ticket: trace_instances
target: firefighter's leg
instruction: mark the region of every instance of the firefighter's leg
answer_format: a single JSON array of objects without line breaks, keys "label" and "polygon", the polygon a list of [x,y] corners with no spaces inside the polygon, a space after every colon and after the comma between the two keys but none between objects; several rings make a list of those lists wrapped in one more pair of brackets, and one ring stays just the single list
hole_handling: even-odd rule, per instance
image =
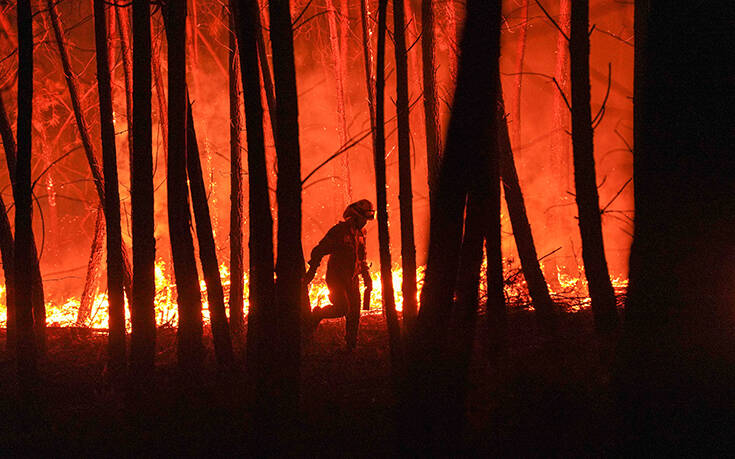
[{"label": "firefighter's leg", "polygon": [[346,342],[348,347],[352,349],[356,346],[360,315],[360,299],[359,284],[355,282],[346,290],[348,302],[346,317]]},{"label": "firefighter's leg", "polygon": [[323,307],[317,307],[312,312],[312,326],[315,328],[322,319],[329,319],[342,317],[346,315],[348,302],[347,295],[347,290],[344,286],[334,283],[336,284],[328,284],[330,292],[329,296],[332,303]]}]

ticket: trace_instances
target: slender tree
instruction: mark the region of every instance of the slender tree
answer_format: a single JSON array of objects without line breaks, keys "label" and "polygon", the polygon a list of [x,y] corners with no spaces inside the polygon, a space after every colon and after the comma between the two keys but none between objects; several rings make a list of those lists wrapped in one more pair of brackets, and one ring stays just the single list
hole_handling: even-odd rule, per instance
[{"label": "slender tree", "polygon": [[570,39],[569,46],[571,63],[572,109],[572,135],[576,199],[579,217],[579,225],[582,242],[582,253],[596,327],[603,332],[617,327],[618,321],[614,291],[611,282],[605,257],[595,169],[593,133],[590,104],[589,56],[589,2],[585,0],[573,2]]},{"label": "slender tree", "polygon": [[28,390],[37,382],[37,349],[34,328],[34,314],[32,300],[33,270],[31,261],[33,257],[32,248],[31,181],[33,74],[33,33],[31,4],[30,0],[19,0],[17,4],[18,56],[18,67],[17,164],[15,168],[15,243],[14,247],[16,278],[16,357],[19,380],[22,390]]},{"label": "slender tree", "polygon": [[388,329],[391,359],[395,379],[403,366],[400,330],[395,307],[394,288],[392,278],[392,267],[390,249],[387,206],[384,109],[385,105],[385,49],[387,5],[388,0],[380,0],[378,6],[378,26],[375,104],[374,164],[377,202],[377,215],[379,246],[381,281],[383,307]]},{"label": "slender tree", "polygon": [[156,328],[154,307],[155,287],[154,191],[153,174],[151,117],[151,63],[150,0],[132,0],[133,30],[133,155],[131,167],[131,200],[133,255],[133,291],[131,305],[131,317],[132,329],[130,351],[130,363],[132,374],[136,383],[144,383],[150,380],[154,367]]},{"label": "slender tree", "polygon": [[[496,271],[491,274],[499,278],[497,266],[500,262],[499,215],[498,193],[497,150],[493,137],[496,114],[500,24],[500,1],[470,0],[467,4],[467,17],[462,40],[457,84],[451,118],[431,216],[429,251],[425,282],[421,295],[421,307],[408,347],[406,383],[402,395],[407,423],[415,429],[406,439],[415,451],[454,452],[461,430],[461,416],[464,411],[457,392],[461,361],[452,357],[447,346],[448,328],[454,304],[463,234],[463,220],[468,193],[480,186],[487,187],[488,212],[493,212],[485,230],[487,240],[488,264]],[[487,307],[489,312],[502,308],[502,284],[490,278]],[[466,273],[474,278],[478,253],[478,236],[472,236],[473,247],[465,259]],[[471,310],[474,286],[470,285],[468,305]],[[484,174],[488,178],[484,185],[474,179],[481,179]]]},{"label": "slender tree", "polygon": [[16,312],[16,289],[14,261],[14,240],[11,223],[9,219],[4,201],[0,197],[0,257],[3,267],[6,302],[6,350],[10,353],[15,352]]},{"label": "slender tree", "polygon": [[124,81],[126,109],[126,116],[128,131],[128,144],[129,164],[133,163],[132,114],[133,96],[132,85],[133,63],[131,54],[130,23],[129,16],[125,8],[115,3],[115,16],[119,34],[122,64],[124,76]]},{"label": "slender tree", "polygon": [[240,100],[238,84],[238,70],[239,66],[237,36],[236,31],[237,23],[232,2],[230,2],[230,22],[228,72],[229,72],[228,87],[230,123],[230,273],[229,312],[230,326],[233,332],[238,333],[242,332],[244,328],[244,277],[243,254],[243,202],[242,183],[243,179],[241,151],[242,145],[241,131]]},{"label": "slender tree", "polygon": [[408,329],[412,328],[417,312],[416,254],[414,235],[412,183],[411,170],[411,149],[408,89],[408,69],[405,30],[405,13],[403,0],[393,0],[394,44],[396,67],[396,96],[399,166],[399,194],[401,237],[403,315]]},{"label": "slender tree", "polygon": [[518,56],[516,66],[516,73],[514,81],[514,85],[515,96],[513,100],[514,105],[512,114],[513,118],[513,143],[515,148],[519,148],[521,144],[521,122],[522,100],[523,73],[526,50],[528,30],[528,23],[529,19],[528,14],[529,0],[521,0],[521,14],[517,47]]},{"label": "slender tree", "polygon": [[99,207],[96,211],[94,230],[90,252],[88,260],[83,291],[80,300],[80,305],[77,314],[77,324],[83,326],[90,317],[94,300],[95,287],[98,281],[104,251],[105,229],[105,221],[103,208]]},{"label": "slender tree", "polygon": [[298,406],[300,370],[300,334],[301,318],[308,306],[305,301],[306,291],[303,279],[305,265],[301,238],[302,212],[300,157],[297,90],[293,46],[293,35],[289,0],[277,0],[269,3],[271,40],[273,54],[274,82],[276,101],[276,151],[278,166],[277,191],[278,214],[276,280],[275,284],[277,324],[273,365],[270,370],[274,372],[275,406],[273,412],[281,422],[285,421],[287,426],[294,421]]},{"label": "slender tree", "polygon": [[105,14],[105,0],[94,0],[95,37],[98,89],[100,105],[100,122],[102,142],[103,168],[105,191],[104,213],[107,231],[107,285],[109,309],[108,314],[109,319],[108,352],[109,366],[113,372],[117,373],[123,370],[126,364],[124,285],[124,272],[118,179],[117,170],[117,157],[114,128],[108,41],[109,36]]},{"label": "slender tree", "polygon": [[427,166],[430,202],[435,192],[437,174],[440,162],[441,142],[441,128],[439,120],[439,113],[436,76],[437,68],[435,54],[435,31],[434,0],[421,0],[422,22],[421,34],[422,48],[423,92],[427,156]]}]

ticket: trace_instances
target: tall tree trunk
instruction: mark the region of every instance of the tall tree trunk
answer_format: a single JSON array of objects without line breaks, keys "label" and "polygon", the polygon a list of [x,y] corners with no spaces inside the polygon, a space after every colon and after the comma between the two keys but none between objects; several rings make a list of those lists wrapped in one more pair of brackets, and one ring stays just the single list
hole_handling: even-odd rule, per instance
[{"label": "tall tree trunk", "polygon": [[104,213],[107,231],[107,270],[108,312],[108,358],[109,366],[114,376],[118,376],[124,369],[126,364],[126,332],[125,328],[124,277],[119,191],[117,169],[117,157],[114,128],[108,41],[109,37],[105,15],[105,0],[94,0],[95,37],[98,89],[100,105],[100,120],[105,191]]},{"label": "tall tree trunk", "polygon": [[658,0],[637,0],[635,4],[634,137],[635,230],[630,260],[630,277],[617,378],[625,430],[636,442],[624,445],[633,448],[645,444],[678,448],[670,452],[693,451],[716,455],[719,446],[733,444],[727,427],[731,421],[735,382],[733,301],[735,290],[732,276],[735,271],[735,197],[733,193],[735,162],[731,147],[735,143],[732,74],[732,60],[727,57],[735,37],[732,19],[735,15],[735,4],[728,1],[709,2],[706,9],[695,3],[672,4]]},{"label": "tall tree trunk", "polygon": [[275,336],[277,319],[274,301],[274,269],[273,226],[268,185],[260,78],[258,71],[258,47],[257,42],[259,18],[258,3],[253,0],[230,1],[237,18],[238,47],[242,81],[247,140],[249,211],[249,303],[246,356],[246,365],[256,384],[256,411],[261,412],[267,411],[269,385],[266,373],[272,351],[267,345],[267,338]]},{"label": "tall tree trunk", "polygon": [[387,324],[394,382],[398,381],[397,376],[402,369],[403,363],[400,329],[395,308],[394,287],[392,279],[392,272],[387,205],[386,164],[385,153],[385,117],[384,113],[385,101],[385,51],[387,4],[389,0],[379,0],[378,15],[377,61],[376,74],[374,162],[377,205],[377,215],[383,309]]},{"label": "tall tree trunk", "polygon": [[502,180],[505,198],[524,277],[540,323],[545,326],[551,326],[555,311],[555,307],[549,293],[548,287],[541,270],[522,191],[520,185],[516,169],[505,112],[499,74],[498,77],[499,98],[496,126],[498,133],[500,164],[500,172]]},{"label": "tall tree trunk", "polygon": [[170,130],[167,169],[168,212],[169,230],[173,265],[176,283],[179,318],[178,333],[178,356],[180,368],[189,372],[192,377],[201,367],[203,355],[202,331],[202,308],[193,239],[191,232],[191,217],[189,207],[187,179],[187,120],[186,63],[186,19],[187,13],[186,2],[173,2],[166,7],[167,26],[166,31],[168,46],[168,117]]},{"label": "tall tree trunk", "polygon": [[152,72],[153,84],[156,90],[158,109],[159,123],[161,130],[161,138],[165,159],[168,155],[168,145],[169,125],[167,113],[167,106],[166,95],[164,89],[164,84],[161,71],[161,57],[162,40],[159,40],[158,46],[152,46]]},{"label": "tall tree trunk", "polygon": [[[77,127],[99,200],[100,206],[104,206],[104,180],[92,142],[90,132],[84,116],[78,89],[77,78],[72,69],[68,52],[65,43],[61,24],[56,11],[56,2],[52,0],[47,0],[47,5],[56,43],[58,48],[67,86],[71,101]],[[131,272],[127,268],[124,272],[126,285],[131,286]],[[127,250],[122,246],[124,260],[127,259]],[[125,266],[129,266],[129,262],[125,262]]]},{"label": "tall tree trunk", "polygon": [[132,134],[133,96],[132,85],[133,64],[130,46],[130,25],[129,16],[121,6],[115,4],[115,13],[121,46],[122,62],[124,77],[127,129],[128,133],[129,165],[133,163],[133,145]]},{"label": "tall tree trunk", "polygon": [[376,141],[375,104],[375,76],[372,70],[373,62],[373,57],[370,38],[372,35],[371,23],[368,0],[360,0],[361,14],[362,38],[363,53],[366,81],[368,107],[369,111],[372,134],[373,146]]},{"label": "tall tree trunk", "polygon": [[401,234],[403,316],[406,321],[406,327],[409,331],[413,326],[417,312],[416,253],[414,235],[412,183],[411,172],[411,150],[408,89],[408,69],[405,32],[405,13],[403,0],[393,0],[394,41],[396,68],[396,80],[397,96],[396,100],[397,116],[399,167],[399,195]]},{"label": "tall tree trunk", "polygon": [[[33,282],[32,293],[32,299],[34,323],[36,330],[36,338],[39,352],[44,352],[46,346],[45,319],[46,315],[45,306],[45,300],[42,277],[40,270],[39,257],[34,235],[31,233],[31,251],[33,256],[30,261],[31,265]],[[2,99],[0,96],[0,137],[3,143],[9,175],[11,179],[11,187],[14,196],[14,200],[17,201],[15,180],[17,159],[17,146],[11,125]]]},{"label": "tall tree trunk", "polygon": [[[467,15],[462,42],[456,90],[434,205],[431,213],[429,253],[425,281],[421,294],[421,304],[416,325],[409,342],[408,369],[402,396],[405,407],[404,411],[414,430],[408,438],[413,452],[440,451],[446,454],[455,453],[459,437],[455,413],[463,413],[463,408],[458,406],[457,383],[460,362],[451,357],[447,343],[448,324],[453,306],[461,250],[466,199],[473,184],[484,175],[488,176],[489,197],[494,204],[486,209],[494,213],[486,229],[488,236],[488,263],[491,268],[500,264],[499,205],[497,143],[493,137],[498,93],[497,80],[500,39],[500,1],[468,0]],[[489,279],[488,312],[500,309],[502,305],[502,283]],[[477,256],[476,247],[472,252]]]},{"label": "tall tree trunk", "polygon": [[242,183],[243,179],[241,151],[242,145],[242,139],[241,135],[242,125],[240,113],[240,98],[238,84],[238,48],[236,31],[237,23],[234,6],[231,1],[230,8],[230,22],[228,71],[229,71],[228,87],[230,123],[230,262],[229,322],[233,333],[241,333],[244,328],[244,277],[243,254],[243,202]]},{"label": "tall tree trunk", "polygon": [[436,79],[435,41],[434,0],[421,0],[422,22],[421,36],[422,44],[422,57],[424,112],[426,140],[428,181],[430,202],[433,201],[440,162],[441,142],[441,128],[439,120],[439,112]]},{"label": "tall tree trunk", "polygon": [[269,2],[271,39],[273,54],[274,80],[276,99],[277,128],[275,141],[278,166],[277,191],[278,221],[275,301],[277,320],[273,371],[276,406],[273,412],[279,423],[285,422],[285,426],[292,426],[298,409],[300,369],[300,335],[301,317],[306,315],[304,309],[309,307],[305,304],[306,290],[303,282],[304,262],[301,236],[302,212],[300,157],[298,116],[298,105],[293,45],[293,36],[289,0],[278,0]]},{"label": "tall tree trunk", "polygon": [[130,349],[130,359],[131,373],[135,378],[138,385],[150,380],[154,367],[156,328],[154,305],[155,289],[154,195],[152,149],[151,116],[151,55],[150,0],[133,0],[133,136],[133,159],[131,167],[131,200],[133,255],[133,291],[131,305],[131,317],[132,329]]},{"label": "tall tree trunk", "polygon": [[14,240],[11,223],[9,219],[4,201],[0,197],[0,259],[2,262],[5,282],[6,310],[6,351],[12,354],[15,350],[16,340],[16,291],[14,249]]},{"label": "tall tree trunk", "polygon": [[529,0],[521,0],[521,15],[517,48],[518,55],[513,88],[515,92],[513,112],[513,143],[518,150],[521,145],[521,122],[522,100],[522,93],[523,73],[528,31],[528,4]]},{"label": "tall tree trunk", "polygon": [[90,317],[94,300],[95,287],[98,281],[100,268],[104,251],[105,227],[104,213],[102,208],[98,208],[96,212],[95,225],[94,233],[86,273],[84,286],[77,315],[77,324],[83,326]]},{"label": "tall tree trunk", "polygon": [[15,168],[15,243],[14,247],[16,278],[16,355],[19,383],[22,391],[32,389],[37,380],[37,348],[34,330],[34,313],[32,301],[33,272],[32,265],[33,253],[32,248],[31,177],[33,75],[33,39],[32,16],[30,0],[18,0],[17,6],[18,57],[17,156],[17,164]]},{"label": "tall tree trunk", "polygon": [[207,191],[204,182],[196,133],[193,119],[191,102],[188,100],[187,115],[187,167],[198,241],[199,245],[199,254],[205,282],[212,326],[212,332],[216,356],[219,367],[224,370],[231,368],[234,359],[229,325],[227,319],[224,298],[224,293],[220,276],[211,218],[207,198]]},{"label": "tall tree trunk", "polygon": [[275,139],[276,135],[275,131],[276,127],[276,108],[275,93],[272,76],[268,61],[268,57],[262,23],[259,9],[255,20],[257,49],[263,81],[263,89],[266,99],[273,138]]},{"label": "tall tree trunk", "polygon": [[618,322],[615,297],[608,271],[604,250],[601,223],[601,215],[596,180],[593,139],[593,131],[590,107],[589,54],[589,36],[588,25],[589,4],[588,0],[582,0],[572,3],[572,14],[570,40],[569,44],[571,64],[572,104],[572,135],[575,177],[575,187],[581,237],[582,241],[582,253],[596,327],[600,332],[616,329]]}]

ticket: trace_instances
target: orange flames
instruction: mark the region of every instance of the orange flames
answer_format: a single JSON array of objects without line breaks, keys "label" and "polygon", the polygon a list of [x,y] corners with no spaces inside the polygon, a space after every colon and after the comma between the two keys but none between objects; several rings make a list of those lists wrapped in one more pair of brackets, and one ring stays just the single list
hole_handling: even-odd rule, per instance
[{"label": "orange flames", "polygon": [[[63,301],[50,300],[47,304],[47,325],[64,327],[81,326],[96,329],[106,329],[108,325],[108,306],[107,293],[101,292],[94,297],[90,318],[83,323],[78,323],[78,313],[81,300],[76,296]],[[577,312],[590,306],[590,299],[587,292],[587,282],[583,272],[583,268],[579,266],[579,276],[569,276],[558,269],[555,283],[556,287],[549,285],[550,293],[555,300],[566,307],[567,312]],[[176,326],[178,322],[176,298],[176,286],[163,260],[156,262],[156,292],[155,301],[156,321],[159,326]],[[531,302],[523,275],[516,274],[507,275],[504,288],[507,304],[511,307],[524,307],[532,309]],[[329,303],[329,291],[322,277],[317,277],[309,288],[309,295],[312,308]],[[370,311],[362,311],[362,315],[382,313],[382,287],[379,273],[372,273],[373,287]],[[401,312],[403,300],[401,292],[402,272],[401,267],[394,267],[392,274],[397,310]],[[220,267],[220,274],[226,296],[225,301],[227,305],[230,282],[230,271],[223,263]],[[206,325],[210,321],[205,282],[201,280],[199,285],[202,295],[204,320]],[[628,283],[627,278],[618,277],[611,279],[617,295],[624,293]],[[483,298],[486,291],[485,264],[483,262],[480,290],[480,294]],[[248,279],[246,273],[244,278],[245,284],[244,307],[246,315],[248,310]],[[418,267],[417,276],[420,290],[423,283],[425,267]],[[5,328],[7,319],[5,307],[0,312],[0,326]],[[5,304],[6,289],[4,285],[0,285],[0,303]],[[126,307],[127,326],[130,330],[130,317]]]}]

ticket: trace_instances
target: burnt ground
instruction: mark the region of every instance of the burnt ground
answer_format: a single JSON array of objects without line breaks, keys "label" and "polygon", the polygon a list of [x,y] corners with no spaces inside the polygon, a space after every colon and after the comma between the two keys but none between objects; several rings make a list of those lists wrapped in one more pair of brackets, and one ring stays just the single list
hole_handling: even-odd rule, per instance
[{"label": "burnt ground", "polygon": [[[156,382],[148,398],[133,408],[122,393],[106,383],[104,335],[87,330],[50,328],[48,356],[42,363],[43,381],[35,403],[24,403],[18,399],[14,365],[4,353],[0,366],[0,455],[33,455],[40,451],[58,455],[111,453],[117,455],[211,455],[221,453],[249,454],[249,417],[245,405],[245,386],[236,379],[224,380],[216,376],[210,348],[206,372],[198,383],[182,384],[175,365],[175,330],[159,328]],[[532,312],[522,310],[510,313],[508,350],[501,356],[489,359],[479,338],[471,368],[467,434],[464,440],[466,454],[561,455],[598,455],[613,451],[619,420],[610,388],[609,365],[601,363],[602,352],[592,328],[591,315],[586,311],[567,315],[556,339],[541,336],[535,328]],[[347,353],[343,343],[344,320],[325,321],[304,348],[302,379],[302,430],[291,448],[301,456],[383,456],[393,454],[392,441],[396,427],[392,418],[393,403],[385,323],[379,314],[362,317],[357,350]]]}]

